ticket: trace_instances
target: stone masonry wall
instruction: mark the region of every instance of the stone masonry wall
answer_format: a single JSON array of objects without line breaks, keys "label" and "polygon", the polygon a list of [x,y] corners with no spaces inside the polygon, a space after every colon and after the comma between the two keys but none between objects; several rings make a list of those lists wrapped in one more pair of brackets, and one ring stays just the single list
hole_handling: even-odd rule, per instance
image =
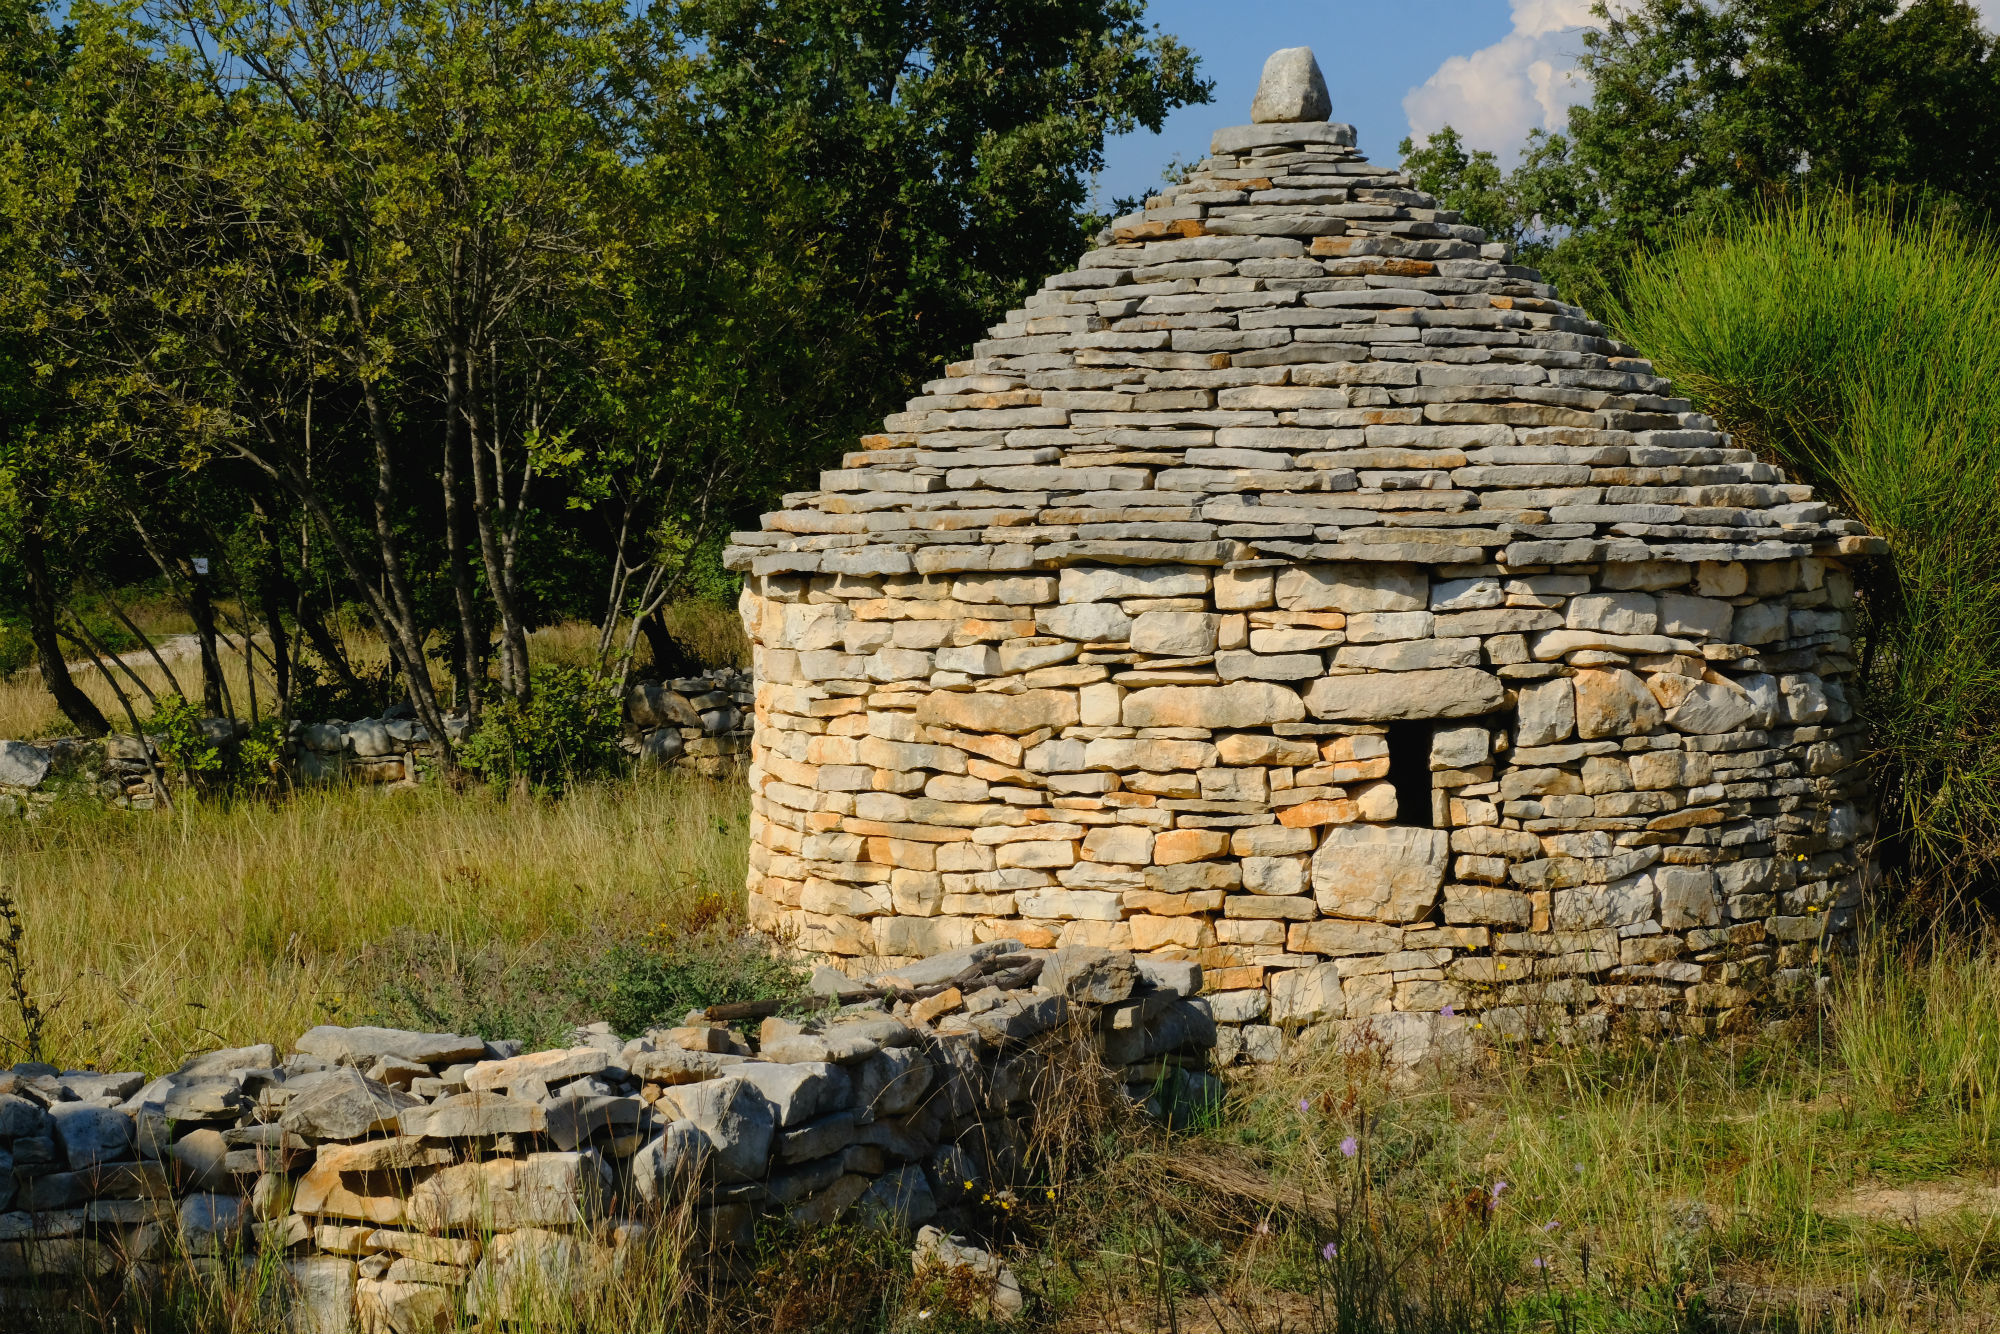
[{"label": "stone masonry wall", "polygon": [[[965,1226],[971,1200],[1027,1185],[1034,1108],[1078,1037],[1133,1100],[1162,1115],[1214,1099],[1204,1060],[1215,1033],[1193,967],[1089,949],[1044,954],[988,945],[874,978],[866,990],[844,980],[810,1023],[770,1018],[751,1042],[703,1014],[624,1043],[602,1028],[579,1031],[573,1048],[523,1054],[515,1043],[374,1028],[312,1028],[283,1059],[270,1045],[206,1053],[160,1079],[22,1065],[0,1075],[0,1307],[48,1305],[81,1284],[153,1284],[168,1265],[254,1273],[262,1256],[289,1276],[290,1328],[318,1334],[402,1334],[456,1326],[460,1313],[506,1322],[528,1315],[528,1295],[608,1280],[670,1213],[691,1207],[693,1246],[746,1245],[760,1213],[811,1226],[846,1219],[880,1227]],[[960,1252],[927,1231],[925,1246],[1005,1280],[979,1251]]]},{"label": "stone masonry wall", "polygon": [[[1768,983],[1803,986],[1824,937],[1845,931],[1858,898],[1863,817],[1848,783],[1859,740],[1844,693],[1851,578],[1838,560],[1438,568],[1396,564],[1076,567],[1050,573],[940,577],[771,576],[744,599],[762,670],[751,903],[756,921],[834,957],[918,956],[983,940],[1106,945],[1201,961],[1227,1056],[1274,1057],[1281,1026],[1324,1025],[1408,1044],[1481,1025],[1521,1032],[1537,1005],[1602,1017],[1621,1009],[1682,1032],[1741,1024]],[[1391,731],[1403,719],[1423,719],[1415,789],[1391,782]]]}]

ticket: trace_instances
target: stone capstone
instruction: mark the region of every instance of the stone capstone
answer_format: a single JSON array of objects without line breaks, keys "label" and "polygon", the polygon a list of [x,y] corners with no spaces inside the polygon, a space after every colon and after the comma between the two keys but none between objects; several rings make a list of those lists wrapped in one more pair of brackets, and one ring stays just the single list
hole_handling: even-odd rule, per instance
[{"label": "stone capstone", "polygon": [[1278,50],[1266,60],[1252,106],[1251,118],[1254,123],[1324,122],[1330,119],[1332,107],[1329,91],[1311,48],[1302,46]]}]

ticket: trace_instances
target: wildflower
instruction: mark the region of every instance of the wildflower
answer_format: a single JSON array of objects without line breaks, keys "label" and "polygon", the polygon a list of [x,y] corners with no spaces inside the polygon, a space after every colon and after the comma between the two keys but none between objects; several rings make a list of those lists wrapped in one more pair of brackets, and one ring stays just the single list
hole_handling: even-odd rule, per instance
[{"label": "wildflower", "polygon": [[1259,1220],[1255,1228],[1256,1235],[1263,1236],[1270,1234],[1270,1228],[1267,1220]]},{"label": "wildflower", "polygon": [[1547,1262],[1545,1257],[1537,1256],[1531,1260],[1531,1265],[1538,1270],[1547,1269]]},{"label": "wildflower", "polygon": [[1441,1015],[1452,1018],[1455,1014],[1455,1010],[1452,1004],[1446,1004],[1440,1011]]},{"label": "wildflower", "polygon": [[1339,1148],[1344,1157],[1353,1158],[1358,1154],[1358,1142],[1354,1136],[1346,1136],[1340,1143]]},{"label": "wildflower", "polygon": [[1329,1242],[1322,1247],[1321,1253],[1323,1260],[1330,1262],[1338,1255],[1336,1244]]},{"label": "wildflower", "polygon": [[1542,1225],[1541,1230],[1545,1233],[1549,1232],[1560,1226],[1560,1221],[1552,1218]]},{"label": "wildflower", "polygon": [[1302,1114],[1310,1112],[1310,1100],[1302,1097],[1299,1101],[1299,1109]]},{"label": "wildflower", "polygon": [[962,1186],[968,1191],[974,1188],[974,1182],[970,1180],[965,1180]]},{"label": "wildflower", "polygon": [[1510,1188],[1508,1183],[1504,1181],[1497,1181],[1490,1187],[1488,1206],[1489,1210],[1495,1208],[1502,1194]]}]

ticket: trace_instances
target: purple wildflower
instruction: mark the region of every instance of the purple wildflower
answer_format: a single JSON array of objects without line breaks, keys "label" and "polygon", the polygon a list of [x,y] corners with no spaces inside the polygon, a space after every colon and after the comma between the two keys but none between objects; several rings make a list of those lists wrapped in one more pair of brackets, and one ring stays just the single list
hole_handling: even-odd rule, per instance
[{"label": "purple wildflower", "polygon": [[1341,1141],[1339,1147],[1344,1157],[1353,1158],[1358,1154],[1358,1143],[1355,1137],[1349,1135]]},{"label": "purple wildflower", "polygon": [[1338,1255],[1337,1247],[1334,1243],[1328,1242],[1322,1248],[1321,1253],[1323,1260],[1330,1262]]},{"label": "purple wildflower", "polygon": [[1302,1114],[1310,1112],[1310,1100],[1306,1098],[1301,1098],[1298,1105]]},{"label": "purple wildflower", "polygon": [[1441,1015],[1452,1018],[1455,1014],[1455,1008],[1450,1004],[1446,1004],[1440,1011]]},{"label": "purple wildflower", "polygon": [[1540,1256],[1536,1256],[1531,1261],[1532,1266],[1537,1269],[1547,1269],[1547,1262],[1545,1258]]}]

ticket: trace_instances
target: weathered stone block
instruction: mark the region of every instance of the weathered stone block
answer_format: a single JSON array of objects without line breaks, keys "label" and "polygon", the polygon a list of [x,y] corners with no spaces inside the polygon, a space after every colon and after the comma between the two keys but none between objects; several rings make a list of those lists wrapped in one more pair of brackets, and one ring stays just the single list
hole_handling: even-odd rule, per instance
[{"label": "weathered stone block", "polygon": [[1311,684],[1303,703],[1316,719],[1375,721],[1473,716],[1498,710],[1505,702],[1505,691],[1497,677],[1476,668],[1452,668],[1443,670],[1325,677]]},{"label": "weathered stone block", "polygon": [[1304,719],[1306,707],[1296,691],[1275,683],[1240,681],[1218,686],[1166,686],[1137,689],[1128,693],[1123,702],[1123,725],[1130,727],[1186,727],[1216,729],[1258,727]]},{"label": "weathered stone block", "polygon": [[1330,830],[1312,861],[1313,890],[1323,911],[1347,918],[1372,918],[1386,922],[1417,922],[1431,910],[1442,885],[1449,857],[1449,835],[1442,830],[1354,825]]},{"label": "weathered stone block", "polygon": [[1078,702],[1074,691],[1032,690],[1012,695],[976,692],[934,691],[923,697],[917,708],[917,722],[929,726],[940,726],[974,732],[991,732],[1017,736],[1043,728],[1061,728],[1078,723]]}]

